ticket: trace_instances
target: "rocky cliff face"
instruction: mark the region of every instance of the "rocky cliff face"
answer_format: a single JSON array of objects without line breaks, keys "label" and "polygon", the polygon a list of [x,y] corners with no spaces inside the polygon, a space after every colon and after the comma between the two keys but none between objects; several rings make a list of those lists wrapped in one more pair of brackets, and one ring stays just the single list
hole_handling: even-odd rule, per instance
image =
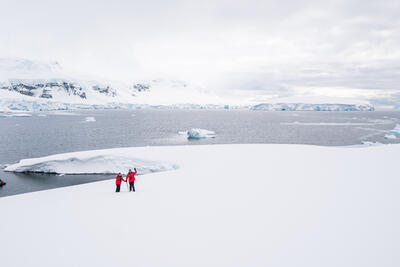
[{"label": "rocky cliff face", "polygon": [[21,81],[15,80],[8,82],[11,84],[1,86],[0,89],[17,92],[24,95],[49,99],[53,98],[53,94],[56,92],[65,92],[66,94],[76,96],[86,100],[87,96],[83,88],[80,86],[71,82],[65,81],[40,82],[36,81]]}]

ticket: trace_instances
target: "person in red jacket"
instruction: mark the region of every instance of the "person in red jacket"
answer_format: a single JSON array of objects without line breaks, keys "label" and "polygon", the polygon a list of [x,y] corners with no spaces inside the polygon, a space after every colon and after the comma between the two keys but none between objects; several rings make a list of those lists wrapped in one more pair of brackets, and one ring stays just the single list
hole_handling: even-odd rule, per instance
[{"label": "person in red jacket", "polygon": [[118,173],[118,175],[116,177],[116,192],[120,192],[121,183],[122,181],[126,182],[126,180],[124,180],[121,174],[122,173]]},{"label": "person in red jacket", "polygon": [[134,168],[134,172],[130,171],[132,170],[130,168],[129,171],[126,177],[126,180],[129,182],[130,186],[130,191],[136,192],[135,191],[134,183],[135,179],[135,174],[136,176],[137,172],[136,168]]},{"label": "person in red jacket", "polygon": [[0,187],[4,186],[5,185],[7,184],[2,180],[0,178]]}]

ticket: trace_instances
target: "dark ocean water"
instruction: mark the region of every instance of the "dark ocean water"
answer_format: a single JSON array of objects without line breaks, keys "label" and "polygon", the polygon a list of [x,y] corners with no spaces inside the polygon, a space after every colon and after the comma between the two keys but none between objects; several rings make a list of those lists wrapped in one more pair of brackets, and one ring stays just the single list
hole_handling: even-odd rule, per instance
[{"label": "dark ocean water", "polygon": [[[47,116],[35,114],[31,117],[0,117],[0,165],[11,164],[25,158],[39,157],[53,154],[96,149],[133,146],[222,144],[258,143],[310,144],[314,145],[335,146],[355,145],[365,141],[385,143],[400,143],[400,139],[387,139],[383,137],[400,122],[400,112],[287,112],[242,111],[228,110],[138,110],[134,111],[108,110],[106,111],[85,111],[42,113]],[[109,175],[70,175],[62,176],[6,173],[0,170],[0,178],[6,181],[7,185],[0,189],[0,197],[5,196],[113,178]],[[193,128],[203,128],[217,132],[216,139],[188,140],[177,132]],[[86,117],[93,117],[96,121],[87,121]]]}]

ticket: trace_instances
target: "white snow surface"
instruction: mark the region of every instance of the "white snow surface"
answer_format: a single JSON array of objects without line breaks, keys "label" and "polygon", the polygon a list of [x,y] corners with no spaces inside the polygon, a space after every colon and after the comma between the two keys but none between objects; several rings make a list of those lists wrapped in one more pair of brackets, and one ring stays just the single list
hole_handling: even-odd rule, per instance
[{"label": "white snow surface", "polygon": [[142,174],[153,172],[163,171],[177,169],[178,167],[176,164],[155,160],[151,158],[145,159],[141,156],[140,152],[136,152],[135,149],[127,148],[120,148],[118,149],[111,149],[87,151],[59,154],[39,158],[23,159],[18,163],[10,165],[5,168],[5,171],[16,172],[52,173],[63,174],[104,174],[127,173],[129,169],[136,168]]},{"label": "white snow surface", "polygon": [[235,266],[374,267],[378,266],[393,267],[400,266],[400,212],[400,183],[398,172],[399,144],[360,148],[344,148],[295,145],[272,145],[220,145],[128,148],[123,150],[141,158],[174,162],[181,167],[175,171],[161,172],[136,177],[137,193],[129,193],[124,185],[120,194],[114,193],[115,179],[81,185],[0,198],[1,214],[1,265],[9,267],[36,266],[44,267],[58,266]]},{"label": "white snow surface", "polygon": [[212,131],[204,129],[196,128],[194,128],[188,131],[187,132],[188,139],[193,139],[210,138],[214,138],[216,135],[214,131]]}]

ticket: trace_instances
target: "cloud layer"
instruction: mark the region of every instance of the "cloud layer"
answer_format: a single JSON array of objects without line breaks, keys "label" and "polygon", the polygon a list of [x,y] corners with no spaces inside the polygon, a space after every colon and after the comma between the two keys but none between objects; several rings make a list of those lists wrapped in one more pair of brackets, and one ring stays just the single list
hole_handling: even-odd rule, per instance
[{"label": "cloud layer", "polygon": [[70,69],[115,79],[138,79],[158,77],[170,77],[189,80],[221,93],[246,93],[266,99],[299,96],[349,97],[373,102],[383,106],[395,106],[399,104],[400,96],[399,80],[400,68],[400,2],[396,0],[374,1],[342,0],[332,1],[224,1],[220,0],[208,1],[154,1],[108,1],[104,0],[92,1],[29,1],[1,0],[0,5],[0,57],[23,57],[35,59],[58,60]]}]

